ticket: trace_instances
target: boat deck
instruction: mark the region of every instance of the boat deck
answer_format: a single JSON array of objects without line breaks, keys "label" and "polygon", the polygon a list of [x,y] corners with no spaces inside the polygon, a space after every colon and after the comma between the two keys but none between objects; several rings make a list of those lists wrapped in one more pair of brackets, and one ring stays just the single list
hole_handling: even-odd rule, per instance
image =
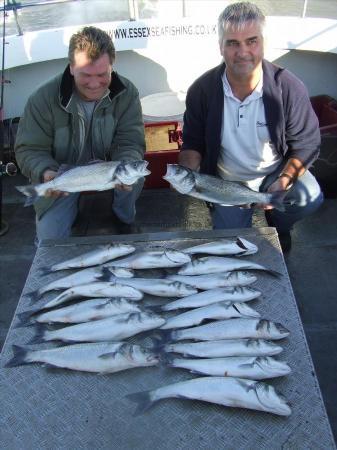
[{"label": "boat deck", "polygon": [[[337,251],[337,199],[327,199],[317,213],[297,224],[293,232],[293,249],[284,257],[299,310],[333,433],[337,439],[337,410],[335,406],[335,399],[337,364],[336,342],[337,332],[337,309],[336,304],[337,280],[336,273]],[[13,178],[3,177],[3,218],[9,223],[9,231],[0,238],[1,312],[0,323],[0,345],[2,346],[15,311],[33,259],[36,251],[34,244],[34,216],[32,208],[23,208],[23,197],[14,189],[14,185],[24,184],[24,180],[20,175]],[[169,190],[145,190],[138,202],[137,213],[137,223],[142,233],[147,233],[169,231],[174,232],[212,229],[208,212],[203,202],[189,199]],[[87,196],[81,211],[83,221],[75,227],[75,235],[91,236],[109,234],[114,234],[115,230],[109,212],[109,196],[101,194],[99,198]],[[263,217],[257,214],[254,219],[254,226],[261,227],[266,225]],[[92,207],[96,208],[94,214],[88,214]]]}]

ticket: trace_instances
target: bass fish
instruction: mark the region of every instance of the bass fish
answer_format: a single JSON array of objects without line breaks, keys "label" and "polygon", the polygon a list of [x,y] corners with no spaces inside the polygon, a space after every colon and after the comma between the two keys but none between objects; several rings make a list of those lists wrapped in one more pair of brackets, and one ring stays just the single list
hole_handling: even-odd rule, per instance
[{"label": "bass fish", "polygon": [[230,255],[243,256],[256,253],[258,251],[258,247],[247,240],[239,237],[234,240],[232,239],[220,239],[216,241],[206,243],[197,245],[183,249],[184,252],[190,254],[206,254],[220,256]]},{"label": "bass fish", "polygon": [[60,340],[66,342],[94,342],[119,341],[148,330],[152,330],[159,327],[165,323],[165,319],[153,313],[147,312],[131,313],[122,314],[103,319],[78,324],[55,330],[49,330],[40,325],[36,327],[36,333],[30,343],[38,343],[47,341]]},{"label": "bass fish", "polygon": [[187,275],[168,275],[167,278],[168,279],[179,281],[201,290],[215,289],[216,288],[224,287],[245,286],[254,283],[257,279],[257,277],[245,271],[237,271],[233,272],[224,272],[212,274],[195,276]]},{"label": "bass fish", "polygon": [[227,339],[247,338],[251,338],[275,340],[281,339],[289,335],[289,331],[279,323],[275,323],[271,321],[263,319],[241,318],[236,318],[234,319],[230,319],[212,322],[208,324],[195,327],[178,330],[168,331],[160,331],[163,333],[167,333],[166,336],[167,341],[178,341],[188,339],[203,341],[201,340],[207,341]]},{"label": "bass fish", "polygon": [[97,281],[112,281],[115,277],[124,278],[124,276],[129,277],[133,277],[133,272],[128,269],[120,268],[115,268],[112,266],[108,268],[108,272],[103,271],[108,267],[103,265],[101,266],[85,268],[70,275],[60,278],[45,285],[40,288],[36,291],[32,292],[33,299],[41,296],[45,293],[52,290],[57,290],[66,289],[84,284],[86,284]]},{"label": "bass fish", "polygon": [[282,351],[282,347],[273,342],[262,339],[226,339],[222,340],[181,343],[172,343],[164,345],[161,349],[165,352],[181,353],[185,356],[191,356],[203,358],[214,358],[236,356],[270,356],[278,354]]},{"label": "bass fish", "polygon": [[150,269],[163,268],[178,267],[191,261],[191,257],[183,252],[171,249],[161,249],[157,250],[147,251],[140,252],[119,260],[114,261],[114,266],[135,269]]},{"label": "bass fish", "polygon": [[[95,249],[68,260],[52,265],[50,269],[50,272],[61,270],[70,269],[75,269],[87,267],[104,264],[108,261],[127,255],[135,251],[135,247],[129,244],[109,244]],[[45,273],[49,273],[46,270]]]},{"label": "bass fish", "polygon": [[125,342],[107,343],[91,343],[77,344],[50,349],[36,350],[32,350],[15,345],[13,346],[14,354],[13,358],[4,367],[11,367],[39,362],[48,367],[55,367],[87,372],[91,372],[103,374],[113,373],[124,370],[139,367],[156,366],[159,362],[158,356],[149,350],[138,345],[133,345]]},{"label": "bass fish", "polygon": [[52,310],[38,314],[34,314],[35,311],[28,311],[17,315],[20,321],[19,327],[28,322],[32,323],[36,322],[41,323],[76,323],[87,322],[93,320],[98,320],[120,314],[134,312],[143,312],[138,302],[130,301],[123,298],[98,298],[87,300],[65,307]]},{"label": "bass fish", "polygon": [[238,286],[234,287],[226,287],[207,290],[166,304],[162,306],[162,311],[169,311],[182,308],[197,308],[224,301],[231,302],[246,302],[258,298],[261,294],[261,292],[248,286]]},{"label": "bass fish", "polygon": [[227,205],[237,205],[256,204],[271,205],[280,211],[284,211],[283,200],[287,193],[286,191],[269,193],[257,192],[252,190],[243,184],[238,182],[224,180],[219,177],[199,173],[191,170],[183,166],[175,164],[167,164],[167,173],[162,177],[171,184],[173,188],[179,192],[199,199],[218,204]]},{"label": "bass fish", "polygon": [[288,417],[291,413],[291,409],[282,395],[278,393],[272,386],[262,382],[237,378],[225,377],[202,377],[169,385],[159,388],[144,392],[136,393],[127,395],[127,398],[139,404],[134,414],[136,415],[147,410],[155,403],[166,398],[179,398],[204,401],[230,407],[238,407],[262,411]]},{"label": "bass fish", "polygon": [[[117,283],[122,284],[133,287],[144,293],[156,296],[163,297],[183,297],[198,293],[197,289],[184,283],[176,281],[164,279],[144,278],[137,278],[137,277],[128,279],[126,278],[119,278],[115,277],[111,279]],[[106,272],[110,272],[108,268]]]},{"label": "bass fish", "polygon": [[202,257],[194,260],[186,264],[179,269],[178,274],[181,275],[204,275],[213,273],[226,272],[230,272],[236,270],[258,270],[265,271],[275,276],[279,276],[282,275],[278,272],[267,268],[259,264],[249,261],[241,259],[226,257],[210,256],[212,257]]},{"label": "bass fish", "polygon": [[65,171],[62,165],[57,176],[50,181],[34,185],[16,186],[16,188],[28,198],[25,206],[32,204],[40,197],[45,196],[47,189],[71,193],[90,191],[103,191],[111,189],[120,184],[132,185],[141,178],[150,174],[150,172],[147,168],[148,162],[144,160],[139,161],[127,161],[97,162],[71,168]]},{"label": "bass fish", "polygon": [[108,297],[128,298],[135,301],[143,299],[143,293],[132,287],[111,282],[93,282],[93,283],[77,286],[68,289],[53,299],[44,304],[40,309],[52,308],[68,301],[81,297],[95,297],[93,298]]},{"label": "bass fish", "polygon": [[221,302],[198,308],[196,308],[176,316],[170,317],[161,328],[162,329],[182,328],[191,327],[195,325],[199,325],[204,321],[213,319],[217,320],[241,317],[260,317],[259,313],[244,303]]},{"label": "bass fish", "polygon": [[167,364],[170,367],[187,369],[193,373],[214,376],[220,376],[246,378],[255,380],[259,380],[287,375],[291,372],[290,367],[285,362],[277,360],[271,357],[254,357],[245,356],[241,357],[210,358],[200,359],[170,358]]}]

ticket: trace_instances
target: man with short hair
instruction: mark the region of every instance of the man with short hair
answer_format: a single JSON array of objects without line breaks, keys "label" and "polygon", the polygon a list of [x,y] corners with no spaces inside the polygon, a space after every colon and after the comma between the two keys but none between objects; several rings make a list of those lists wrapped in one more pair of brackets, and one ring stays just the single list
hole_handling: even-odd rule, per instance
[{"label": "man with short hair", "polygon": [[[112,68],[115,58],[115,50],[112,40],[106,32],[94,27],[85,27],[71,37],[68,55],[69,63],[64,72],[40,87],[29,99],[19,126],[15,146],[16,159],[23,174],[34,183],[46,182],[54,178],[61,164],[82,165],[94,160],[143,160],[145,151],[145,141],[142,114],[138,91],[130,81],[114,72]],[[48,191],[47,197],[39,198],[35,204],[37,241],[49,238],[57,239],[69,236],[78,211],[79,193],[67,194],[57,191]],[[142,189],[144,180],[142,179],[133,186],[119,185],[114,190],[113,211],[120,233],[132,232],[135,215],[135,203]]]},{"label": "man with short hair", "polygon": [[[203,173],[219,176],[225,180],[241,182],[256,191],[289,191],[285,198],[285,211],[281,212],[268,205],[264,207],[268,224],[277,228],[283,250],[288,251],[291,245],[290,231],[294,223],[317,209],[324,200],[317,181],[307,169],[319,155],[320,135],[318,121],[303,83],[288,71],[273,64],[264,59],[264,35],[265,17],[257,6],[248,2],[240,2],[228,6],[219,16],[218,25],[220,51],[224,61],[221,65],[208,71],[193,83],[187,93],[183,133],[183,145],[179,157],[180,164]],[[248,207],[213,205],[211,212],[214,229],[250,227],[252,223],[252,209]]]}]

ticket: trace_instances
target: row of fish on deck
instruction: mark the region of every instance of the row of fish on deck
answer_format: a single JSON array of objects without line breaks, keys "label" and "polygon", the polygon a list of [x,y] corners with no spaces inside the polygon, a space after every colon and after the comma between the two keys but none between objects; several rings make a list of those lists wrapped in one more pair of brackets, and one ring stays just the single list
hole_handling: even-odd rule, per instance
[{"label": "row of fish on deck", "polygon": [[[43,272],[52,276],[64,270],[76,269],[74,273],[51,281],[29,295],[35,307],[19,315],[20,326],[34,324],[37,333],[30,343],[61,341],[71,345],[33,350],[22,346],[13,345],[14,357],[5,365],[9,367],[38,362],[51,366],[90,372],[111,373],[137,367],[165,365],[205,376],[176,383],[143,393],[131,394],[130,399],[138,403],[137,412],[143,411],[162,398],[173,397],[195,399],[218,404],[258,410],[286,416],[292,412],[285,399],[271,385],[259,380],[290,374],[288,363],[273,358],[283,349],[273,341],[287,337],[290,332],[280,324],[261,318],[259,313],[245,303],[259,297],[261,292],[249,286],[258,279],[255,273],[262,271],[276,277],[281,275],[246,258],[258,250],[255,245],[242,238],[222,239],[178,250],[161,247],[143,250],[128,244],[114,244],[101,246],[72,259],[55,264]],[[150,307],[143,301],[145,293],[167,301]],[[53,290],[65,290],[51,300],[43,301],[43,296]],[[145,338],[143,345],[132,343],[132,336]],[[156,272],[166,271],[166,275],[152,278],[147,275]],[[134,276],[137,271],[146,272],[144,277]],[[54,329],[47,329],[46,324],[54,324]]]}]

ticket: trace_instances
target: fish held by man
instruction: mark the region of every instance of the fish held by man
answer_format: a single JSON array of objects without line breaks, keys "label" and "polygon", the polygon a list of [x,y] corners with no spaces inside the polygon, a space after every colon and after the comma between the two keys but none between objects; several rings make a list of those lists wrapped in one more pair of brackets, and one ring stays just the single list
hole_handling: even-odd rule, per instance
[{"label": "fish held by man", "polygon": [[168,164],[166,173],[162,178],[170,183],[172,187],[180,193],[213,203],[231,206],[250,205],[254,204],[271,205],[280,211],[284,211],[283,200],[287,193],[286,191],[269,193],[258,192],[252,190],[243,184],[238,182],[224,180],[219,177],[199,173],[178,164]]},{"label": "fish held by man", "polygon": [[13,345],[14,356],[4,367],[12,367],[39,362],[48,367],[104,374],[113,373],[137,367],[146,367],[158,365],[159,359],[157,355],[150,350],[137,345],[130,344],[125,342],[118,342],[112,343],[105,342],[101,343],[91,343],[75,344],[61,347],[46,349],[32,350],[21,346]]},{"label": "fish held by man", "polygon": [[130,394],[126,397],[138,404],[134,415],[142,413],[149,409],[155,403],[166,398],[173,398],[197,400],[208,402],[230,407],[238,407],[262,411],[284,416],[290,416],[291,410],[284,397],[280,394],[269,384],[259,381],[228,377],[202,377],[172,384],[148,391]]},{"label": "fish held by man", "polygon": [[62,165],[56,177],[50,181],[35,185],[17,186],[15,187],[28,198],[26,202],[25,206],[32,204],[40,197],[45,196],[48,190],[60,191],[69,193],[91,191],[102,191],[112,189],[119,184],[133,185],[139,179],[151,173],[147,168],[148,162],[143,159],[138,161],[122,161],[96,162],[85,165],[70,168],[65,170]]}]

